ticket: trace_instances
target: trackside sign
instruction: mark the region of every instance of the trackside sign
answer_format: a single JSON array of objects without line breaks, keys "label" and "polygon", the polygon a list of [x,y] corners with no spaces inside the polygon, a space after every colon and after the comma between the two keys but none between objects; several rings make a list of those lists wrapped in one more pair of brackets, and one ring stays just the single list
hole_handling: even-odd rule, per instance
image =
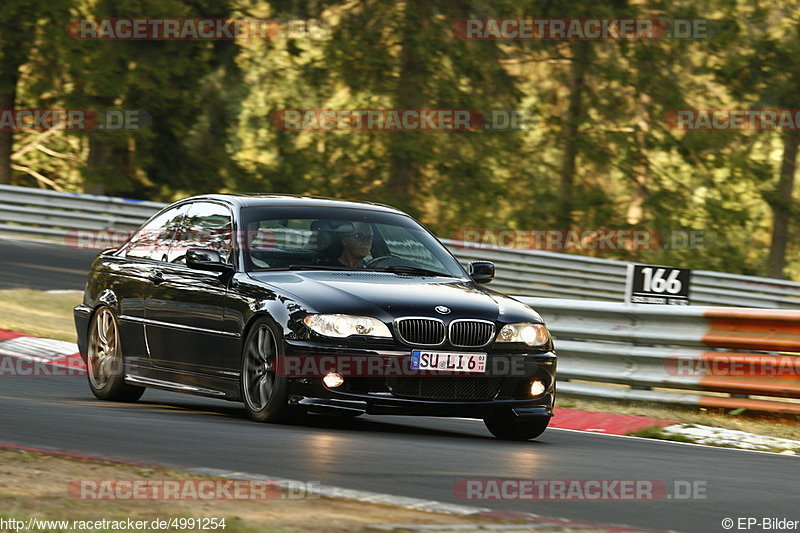
[{"label": "trackside sign", "polygon": [[689,305],[689,295],[691,271],[687,269],[652,265],[629,264],[627,269],[626,290],[625,299],[626,303],[666,305]]}]

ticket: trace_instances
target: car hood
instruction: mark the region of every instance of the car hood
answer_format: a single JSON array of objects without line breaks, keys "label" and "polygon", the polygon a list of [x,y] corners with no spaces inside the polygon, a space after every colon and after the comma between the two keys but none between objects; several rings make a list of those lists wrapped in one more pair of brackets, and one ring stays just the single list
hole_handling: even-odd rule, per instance
[{"label": "car hood", "polygon": [[[311,313],[337,313],[373,316],[388,321],[400,316],[427,316],[451,319],[462,318],[477,318],[495,321],[530,321],[541,322],[541,317],[529,307],[517,301],[482,287],[469,280],[441,277],[426,277],[377,272],[273,272],[251,273],[251,278],[267,286],[272,291],[285,293]],[[434,310],[438,306],[446,306],[451,312],[444,315]]]}]

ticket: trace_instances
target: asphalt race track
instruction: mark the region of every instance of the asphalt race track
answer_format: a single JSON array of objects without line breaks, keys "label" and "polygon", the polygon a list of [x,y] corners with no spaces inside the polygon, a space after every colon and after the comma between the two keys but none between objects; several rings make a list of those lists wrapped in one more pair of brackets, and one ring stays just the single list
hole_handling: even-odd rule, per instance
[{"label": "asphalt race track", "polygon": [[98,251],[72,249],[66,246],[39,241],[29,241],[13,238],[0,238],[0,289],[27,288],[42,290],[82,290],[85,284],[87,271]]},{"label": "asphalt race track", "polygon": [[[0,377],[0,442],[59,449],[176,466],[217,468],[412,497],[597,522],[626,524],[652,529],[705,533],[723,531],[722,518],[767,517],[797,519],[797,481],[800,477],[800,458],[557,430],[549,430],[534,442],[510,443],[494,440],[479,421],[400,417],[364,417],[356,419],[310,416],[297,425],[261,425],[248,421],[238,404],[149,390],[138,404],[105,403],[94,399],[82,377]],[[519,502],[515,501],[467,502],[455,498],[453,488],[458,480],[475,478],[572,479],[642,479],[663,481],[670,492],[675,480],[706,482],[706,499],[610,502],[564,501]],[[87,266],[95,253],[80,253],[61,247],[0,239],[0,277],[3,288],[24,286],[47,289],[81,289],[84,277],[73,271]]]}]

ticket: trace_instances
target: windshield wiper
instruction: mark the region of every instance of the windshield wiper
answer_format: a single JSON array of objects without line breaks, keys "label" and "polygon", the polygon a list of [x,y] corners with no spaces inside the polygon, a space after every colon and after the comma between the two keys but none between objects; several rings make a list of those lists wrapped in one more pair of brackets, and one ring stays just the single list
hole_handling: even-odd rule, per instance
[{"label": "windshield wiper", "polygon": [[287,268],[290,270],[314,270],[337,271],[343,271],[360,270],[353,267],[344,266],[344,265],[339,266],[321,265],[291,265]]},{"label": "windshield wiper", "polygon": [[364,270],[345,266],[311,265],[291,265],[287,267],[269,267],[258,270],[261,271],[310,271],[314,270],[335,271],[345,271]]},{"label": "windshield wiper", "polygon": [[395,266],[391,266],[373,269],[375,271],[382,271],[401,274],[415,274],[427,276],[434,276],[455,277],[450,274],[414,266],[397,265]]}]

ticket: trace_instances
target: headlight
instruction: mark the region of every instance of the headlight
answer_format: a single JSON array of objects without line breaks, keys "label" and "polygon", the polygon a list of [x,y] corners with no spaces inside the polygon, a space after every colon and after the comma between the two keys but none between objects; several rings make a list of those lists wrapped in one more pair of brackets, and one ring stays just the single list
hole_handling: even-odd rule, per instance
[{"label": "headlight", "polygon": [[364,335],[376,337],[391,337],[391,334],[385,324],[379,320],[371,317],[346,315],[340,314],[317,314],[304,317],[304,323],[313,331],[324,336],[340,338],[345,338],[354,335]]},{"label": "headlight", "polygon": [[527,323],[506,324],[501,330],[497,338],[497,342],[519,342],[524,343],[530,346],[540,346],[550,342],[550,335],[547,329],[543,324]]}]

